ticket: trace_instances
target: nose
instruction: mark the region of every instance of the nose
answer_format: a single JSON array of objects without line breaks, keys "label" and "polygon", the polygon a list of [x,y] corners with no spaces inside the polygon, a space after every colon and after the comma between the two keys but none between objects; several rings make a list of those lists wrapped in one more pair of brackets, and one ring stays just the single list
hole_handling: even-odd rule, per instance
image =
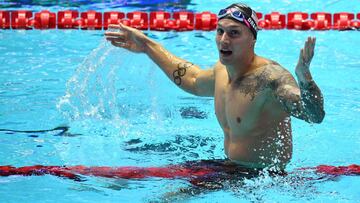
[{"label": "nose", "polygon": [[224,45],[229,43],[229,37],[227,33],[225,32],[220,36],[220,40],[219,40],[221,44],[223,44]]}]

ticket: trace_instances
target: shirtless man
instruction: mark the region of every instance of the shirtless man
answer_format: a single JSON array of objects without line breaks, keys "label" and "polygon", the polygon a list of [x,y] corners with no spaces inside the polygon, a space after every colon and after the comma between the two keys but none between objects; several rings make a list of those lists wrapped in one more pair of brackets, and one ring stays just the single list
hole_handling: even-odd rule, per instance
[{"label": "shirtless man", "polygon": [[290,73],[276,62],[259,56],[254,53],[257,34],[257,19],[254,11],[245,4],[233,4],[225,9],[220,10],[218,17],[219,19],[216,32],[216,43],[219,53],[219,61],[210,69],[204,70],[193,64],[177,57],[166,50],[163,46],[144,35],[141,31],[122,25],[111,25],[122,32],[105,32],[106,38],[115,46],[127,49],[133,52],[147,54],[165,73],[177,86],[192,94],[200,96],[210,96],[215,98],[215,110],[217,118],[224,132],[224,147],[226,155],[231,161],[248,168],[262,168],[274,166],[278,169],[283,170],[292,157],[292,137],[290,115],[311,123],[321,123],[325,114],[323,107],[323,98],[320,90],[313,80],[309,70],[309,66],[314,53],[315,38],[308,38],[303,49],[301,49],[298,63],[295,70],[298,83]]}]

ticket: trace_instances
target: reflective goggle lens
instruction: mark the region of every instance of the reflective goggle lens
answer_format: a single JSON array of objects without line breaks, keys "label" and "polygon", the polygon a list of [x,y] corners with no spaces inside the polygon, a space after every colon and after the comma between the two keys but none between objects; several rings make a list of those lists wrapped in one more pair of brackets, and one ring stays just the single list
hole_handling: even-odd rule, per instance
[{"label": "reflective goggle lens", "polygon": [[239,21],[244,21],[244,16],[241,11],[232,9],[232,8],[228,9],[221,9],[218,14],[218,17],[221,18],[225,16],[229,13],[230,13],[232,17],[233,17]]},{"label": "reflective goggle lens", "polygon": [[244,21],[244,17],[242,13],[239,11],[234,11],[233,13],[232,11],[232,16],[238,20],[240,21]]},{"label": "reflective goggle lens", "polygon": [[227,9],[221,9],[218,14],[218,15],[220,18],[227,14]]}]

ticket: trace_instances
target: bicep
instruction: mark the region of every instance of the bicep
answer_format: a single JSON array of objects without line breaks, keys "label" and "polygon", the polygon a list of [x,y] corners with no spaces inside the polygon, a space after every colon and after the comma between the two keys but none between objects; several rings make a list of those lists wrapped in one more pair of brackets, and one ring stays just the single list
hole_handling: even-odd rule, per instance
[{"label": "bicep", "polygon": [[196,75],[195,82],[195,94],[199,96],[214,96],[215,84],[215,79],[214,68],[210,68],[212,69],[203,70],[199,70]]}]

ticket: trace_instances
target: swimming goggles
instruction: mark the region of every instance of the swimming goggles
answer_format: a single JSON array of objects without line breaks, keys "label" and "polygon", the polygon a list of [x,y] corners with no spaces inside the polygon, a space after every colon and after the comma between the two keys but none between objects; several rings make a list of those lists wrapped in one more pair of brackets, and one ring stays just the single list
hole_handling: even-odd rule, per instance
[{"label": "swimming goggles", "polygon": [[252,28],[249,22],[245,19],[245,15],[239,10],[235,8],[229,8],[227,9],[221,9],[218,14],[218,17],[219,19],[223,18],[229,14],[230,14],[232,18],[236,19],[237,21],[245,23],[245,24],[248,28],[252,29]]}]

